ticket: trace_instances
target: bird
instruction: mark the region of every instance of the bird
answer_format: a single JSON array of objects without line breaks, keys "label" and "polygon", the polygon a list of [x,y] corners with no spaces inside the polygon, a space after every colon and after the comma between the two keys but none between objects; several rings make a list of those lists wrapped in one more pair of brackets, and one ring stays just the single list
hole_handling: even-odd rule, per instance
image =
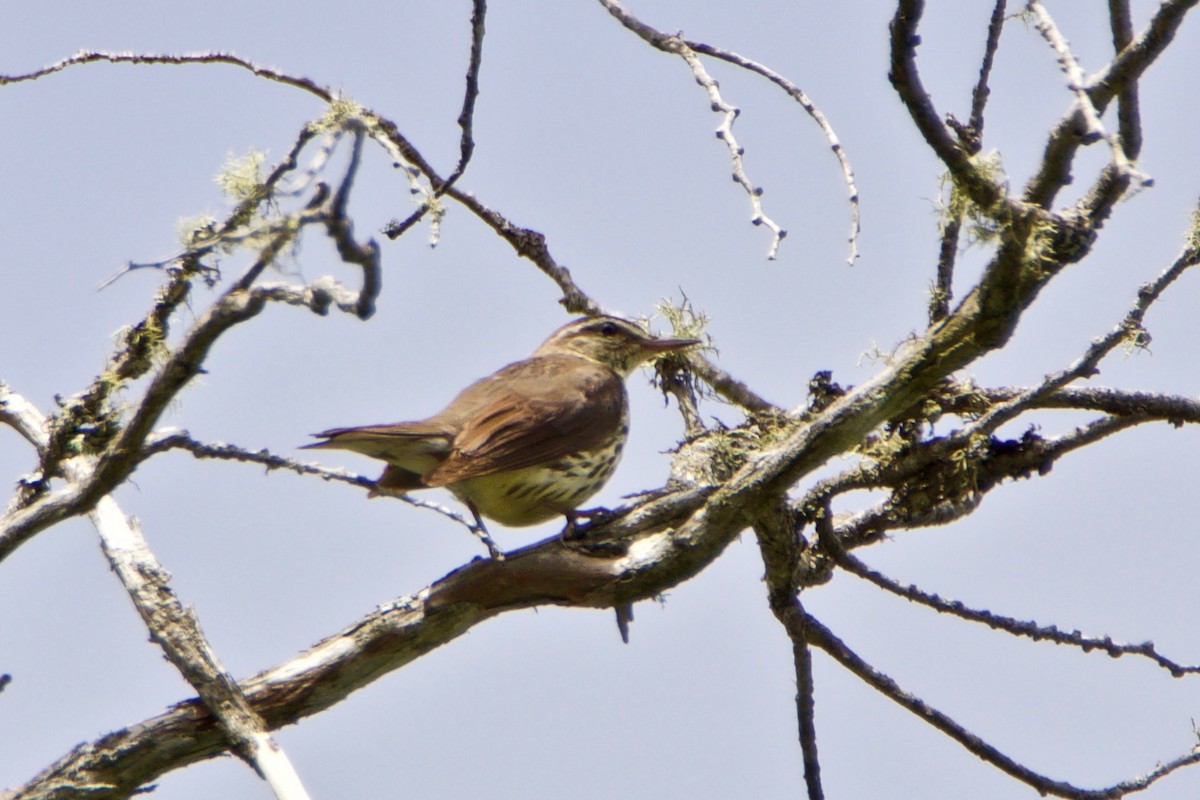
[{"label": "bird", "polygon": [[376,487],[404,492],[443,486],[466,505],[493,557],[498,555],[484,525],[483,517],[513,528],[534,525],[561,515],[567,519],[564,534],[574,530],[579,507],[603,487],[614,473],[629,434],[629,410],[625,379],[643,362],[701,344],[693,338],[657,338],[632,321],[607,314],[577,318],[553,332],[528,358],[510,364],[464,388],[441,412],[422,420],[330,429],[313,435],[321,441],[304,446],[308,449],[345,449],[387,462]]}]

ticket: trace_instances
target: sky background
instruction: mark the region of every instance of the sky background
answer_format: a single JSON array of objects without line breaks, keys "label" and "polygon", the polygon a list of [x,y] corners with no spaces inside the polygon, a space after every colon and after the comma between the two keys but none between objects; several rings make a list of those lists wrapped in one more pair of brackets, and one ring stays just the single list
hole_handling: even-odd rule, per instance
[{"label": "sky background", "polygon": [[[862,199],[861,260],[847,268],[848,205],[838,166],[819,130],[786,95],[762,80],[710,62],[727,101],[743,108],[735,129],[768,214],[790,231],[774,263],[713,130],[720,121],[683,62],[650,49],[594,3],[495,3],[488,16],[472,164],[459,185],[518,224],[544,232],[553,254],[606,309],[637,316],[682,293],[709,316],[721,366],[777,404],[795,408],[817,369],[858,384],[879,366],[870,356],[922,329],[936,260],[939,169],[886,81],[888,2],[631,2],[647,23],[744,54],[793,79],[829,117],[853,165]],[[758,551],[748,533],[697,578],[638,608],[630,645],[622,646],[610,612],[550,608],[506,614],[278,735],[313,797],[792,798],[801,792],[790,645],[766,606]],[[144,315],[160,282],[153,270],[132,273],[100,292],[97,284],[129,261],[155,261],[178,251],[178,220],[228,209],[213,177],[229,156],[264,149],[273,164],[323,108],[314,97],[229,66],[143,67],[96,64],[1,89],[0,378],[44,410],[87,386],[103,365],[117,331]],[[224,337],[165,421],[200,438],[293,454],[314,430],[428,416],[470,381],[525,355],[565,319],[555,286],[468,213],[452,205],[436,249],[423,226],[383,246],[384,290],[371,321],[276,307]],[[1002,614],[1155,645],[1181,662],[1199,662],[1194,567],[1200,557],[1193,493],[1197,431],[1159,425],[1128,432],[1058,463],[1050,476],[1000,487],[963,523],[904,534],[858,555],[895,578]],[[317,480],[173,454],[147,461],[119,493],[229,670],[242,677],[281,663],[385,601],[414,592],[480,553],[469,534],[435,515]],[[1153,665],[1016,640],[914,607],[843,574],[803,597],[806,607],[875,666],[1030,767],[1081,786],[1100,786],[1137,775],[1194,745],[1200,684],[1174,680]],[[158,52],[227,51],[327,85],[392,120],[445,175],[456,161],[469,2],[343,2],[76,3],[6,3],[0,39],[0,73],[24,73],[85,48]],[[76,744],[139,721],[192,694],[148,637],[85,520],[46,531],[0,565],[0,670],[14,677],[0,698],[0,787],[17,786]],[[1118,206],[1091,258],[1058,276],[1023,319],[1009,348],[972,365],[981,385],[1028,385],[1066,364],[1123,316],[1137,289],[1173,259],[1199,191],[1200,20],[1190,19],[1143,83],[1144,168],[1156,184]],[[1027,798],[1033,793],[972,756],[816,653],[817,729],[827,796]],[[1030,26],[1008,23],[995,66],[984,147],[998,149],[1014,187],[1022,187],[1070,96],[1050,50]],[[1151,352],[1110,358],[1093,384],[1198,395],[1196,276],[1185,276],[1150,313]],[[929,2],[918,62],[938,109],[966,119],[991,2]],[[631,380],[633,431],[626,458],[598,503],[662,483],[683,424],[639,372]],[[411,211],[408,185],[370,145],[350,206],[361,238]],[[224,757],[164,776],[156,798],[265,797],[270,793],[239,761]],[[1089,72],[1109,60],[1104,4],[1064,0],[1047,4]],[[308,236],[286,272],[356,281],[327,242]],[[0,474],[11,483],[34,465],[28,446],[9,429],[0,429]],[[1146,797],[1194,798],[1200,790],[1200,769],[1162,781]],[[1107,153],[1096,147],[1080,160],[1066,203],[1085,190]],[[508,549],[554,534],[556,524],[492,533]],[[979,248],[963,254],[957,287],[967,287],[987,257]],[[375,463],[331,450],[320,461],[375,474]],[[1048,436],[1080,421],[1065,413],[1038,418]],[[1156,4],[1133,3],[1139,30]],[[737,421],[728,408],[709,403],[704,414]]]}]

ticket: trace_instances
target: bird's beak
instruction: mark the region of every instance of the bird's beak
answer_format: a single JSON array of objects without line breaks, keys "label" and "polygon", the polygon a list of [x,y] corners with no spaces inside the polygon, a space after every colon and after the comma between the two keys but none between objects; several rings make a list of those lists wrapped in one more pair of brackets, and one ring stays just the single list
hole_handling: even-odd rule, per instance
[{"label": "bird's beak", "polygon": [[646,351],[652,354],[658,354],[678,351],[690,347],[702,344],[702,340],[689,338],[690,339],[655,339],[645,342],[643,346]]}]

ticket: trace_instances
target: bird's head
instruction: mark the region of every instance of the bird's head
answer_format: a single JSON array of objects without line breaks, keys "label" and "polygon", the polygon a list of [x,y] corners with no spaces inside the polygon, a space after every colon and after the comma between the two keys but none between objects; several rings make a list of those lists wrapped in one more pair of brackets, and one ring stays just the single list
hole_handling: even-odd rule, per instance
[{"label": "bird's head", "polygon": [[572,355],[603,364],[622,376],[627,376],[642,363],[660,354],[684,349],[702,343],[696,339],[656,338],[636,324],[617,317],[600,315],[576,319],[556,331],[535,351],[534,356],[557,355]]}]

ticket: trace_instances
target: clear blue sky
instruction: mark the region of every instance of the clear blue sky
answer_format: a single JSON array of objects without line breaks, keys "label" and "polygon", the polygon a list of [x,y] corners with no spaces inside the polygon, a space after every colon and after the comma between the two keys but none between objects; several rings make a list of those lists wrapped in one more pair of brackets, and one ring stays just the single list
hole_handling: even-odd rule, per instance
[{"label": "clear blue sky", "polygon": [[[647,48],[594,3],[494,3],[488,17],[473,163],[460,185],[516,222],[543,231],[554,254],[605,307],[635,316],[682,292],[710,316],[722,366],[781,406],[800,405],[811,373],[830,368],[841,383],[861,383],[877,365],[868,357],[922,328],[936,258],[938,170],[886,81],[888,2],[704,2],[630,3],[650,24],[741,52],[792,78],[825,111],[852,159],[862,198],[861,260],[844,265],[849,212],[839,171],[819,131],[792,100],[761,80],[710,64],[727,99],[744,109],[735,129],[768,212],[790,232],[775,263],[730,170],[707,99],[682,62]],[[621,645],[610,613],[550,608],[504,615],[278,736],[315,797],[794,798],[801,792],[790,646],[766,606],[757,551],[749,534],[695,580],[638,609],[630,646]],[[230,155],[265,149],[273,163],[322,107],[313,97],[232,68],[92,65],[0,90],[4,149],[0,203],[0,377],[43,409],[85,387],[103,364],[115,331],[145,313],[159,276],[137,271],[101,292],[96,284],[126,263],[170,256],[179,219],[225,209],[213,176]],[[168,421],[201,438],[292,453],[313,430],[426,416],[471,380],[526,354],[565,319],[552,284],[460,207],[451,207],[435,250],[422,228],[383,246],[384,292],[370,322],[279,307],[223,339]],[[281,662],[387,600],[416,591],[480,552],[472,537],[436,516],[319,481],[172,455],[150,460],[119,493],[231,671],[242,677]],[[1050,476],[1000,488],[963,524],[899,535],[860,555],[897,578],[996,612],[1158,646],[1181,661],[1200,661],[1195,619],[1194,430],[1138,429],[1060,463]],[[878,667],[1031,767],[1087,787],[1132,777],[1191,746],[1200,690],[1150,666],[1010,639],[908,606],[842,574],[802,598],[809,609]],[[228,51],[332,87],[394,121],[445,174],[456,157],[470,3],[151,2],[71,3],[51,0],[4,9],[0,73],[26,72],[85,48],[161,52]],[[0,697],[0,787],[18,785],[75,744],[140,720],[192,693],[153,647],[85,521],[44,533],[0,566],[0,670],[15,678]],[[1200,20],[1190,19],[1142,88],[1146,143],[1141,164],[1157,183],[1118,208],[1092,258],[1059,277],[1022,322],[1010,349],[974,366],[980,383],[1029,385],[1064,364],[1122,317],[1137,288],[1173,258],[1200,186],[1196,145]],[[1025,798],[1031,794],[817,655],[817,720],[827,796]],[[1070,97],[1051,52],[1032,29],[1010,21],[998,56],[984,146],[998,149],[1015,187],[1023,184]],[[1195,276],[1186,277],[1149,317],[1153,351],[1104,363],[1096,384],[1200,395]],[[991,2],[929,3],[919,63],[939,109],[966,116]],[[682,423],[638,374],[632,379],[633,441],[601,504],[663,482]],[[406,182],[372,148],[351,205],[360,237],[412,209]],[[165,776],[156,798],[269,797],[247,768],[229,757]],[[1048,3],[1089,71],[1108,60],[1101,4]],[[353,281],[326,242],[310,237],[286,268],[309,279],[328,272]],[[0,429],[0,474],[10,483],[34,464],[23,440]],[[1200,789],[1200,769],[1165,780],[1148,797],[1193,798]],[[550,526],[493,532],[506,548],[553,534]],[[1106,155],[1096,147],[1075,172],[1081,192]],[[320,460],[373,473],[375,464],[333,451]],[[985,252],[964,254],[960,287],[977,271]],[[1079,420],[1047,414],[1041,430],[1052,435]],[[1139,28],[1156,4],[1134,3]],[[735,419],[725,407],[707,405],[705,414]]]}]

